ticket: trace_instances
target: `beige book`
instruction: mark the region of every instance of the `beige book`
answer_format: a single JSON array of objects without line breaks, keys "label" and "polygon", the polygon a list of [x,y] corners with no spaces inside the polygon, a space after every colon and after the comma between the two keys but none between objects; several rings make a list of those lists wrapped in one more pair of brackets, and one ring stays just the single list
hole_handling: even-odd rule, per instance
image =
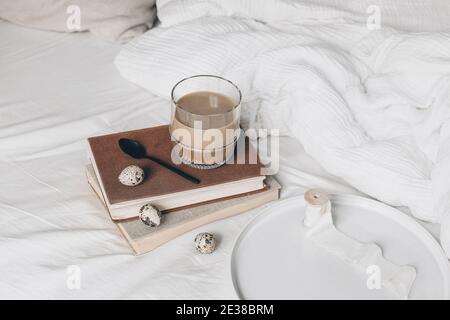
[{"label": "beige book", "polygon": [[[263,191],[219,200],[181,209],[175,211],[163,212],[163,217],[161,225],[156,228],[152,228],[145,225],[137,218],[120,221],[114,221],[123,235],[129,243],[135,254],[138,255],[148,252],[173,239],[182,234],[203,225],[247,211],[279,198],[279,191],[281,187],[273,177],[267,177],[265,181],[266,187]],[[86,168],[87,180],[100,199],[105,204],[101,189],[93,169],[90,164]]]}]

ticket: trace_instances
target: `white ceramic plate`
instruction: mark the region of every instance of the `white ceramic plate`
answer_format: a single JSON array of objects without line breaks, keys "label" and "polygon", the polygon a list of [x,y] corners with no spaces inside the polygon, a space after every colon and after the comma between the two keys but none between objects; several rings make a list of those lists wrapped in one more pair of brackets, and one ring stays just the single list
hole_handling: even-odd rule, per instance
[{"label": "white ceramic plate", "polygon": [[[398,298],[386,289],[368,289],[367,282],[369,275],[362,271],[358,270],[320,248],[305,237],[302,224],[304,216],[305,203],[302,196],[280,201],[266,207],[243,231],[236,242],[231,259],[231,270],[234,287],[239,297],[243,299],[393,299]],[[436,240],[417,222],[403,213],[391,207],[376,201],[361,197],[348,195],[331,195],[334,222],[337,228],[353,238],[363,242],[374,242],[382,248],[385,258],[399,265],[407,264],[416,268],[417,276],[410,293],[410,299],[448,299],[449,287],[449,265],[446,257]]]}]

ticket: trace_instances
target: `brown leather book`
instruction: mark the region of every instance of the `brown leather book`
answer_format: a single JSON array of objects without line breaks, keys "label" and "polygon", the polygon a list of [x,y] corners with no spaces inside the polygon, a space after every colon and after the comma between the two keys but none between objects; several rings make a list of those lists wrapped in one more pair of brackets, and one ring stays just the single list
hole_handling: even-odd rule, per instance
[{"label": "brown leather book", "polygon": [[[90,159],[101,188],[106,204],[110,212],[112,219],[117,220],[131,218],[137,216],[139,209],[142,205],[150,202],[162,210],[166,210],[254,191],[264,188],[264,181],[265,176],[261,175],[262,163],[249,164],[248,157],[250,146],[246,145],[246,160],[244,164],[229,163],[215,169],[207,170],[199,170],[188,166],[184,164],[178,165],[180,169],[199,179],[201,183],[196,185],[148,159],[134,159],[121,151],[118,144],[119,139],[128,138],[136,140],[145,146],[148,153],[170,164],[177,166],[171,160],[171,154],[173,146],[169,133],[168,125],[88,138]],[[132,187],[122,185],[118,179],[120,172],[127,166],[132,164],[140,166],[146,173],[146,178],[140,185]]]}]

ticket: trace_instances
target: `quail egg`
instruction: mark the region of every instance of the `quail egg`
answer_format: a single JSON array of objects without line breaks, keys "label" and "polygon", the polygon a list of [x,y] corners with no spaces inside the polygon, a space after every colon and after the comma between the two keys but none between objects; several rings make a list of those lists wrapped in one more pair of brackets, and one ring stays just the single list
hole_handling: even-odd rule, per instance
[{"label": "quail egg", "polygon": [[123,169],[120,174],[118,178],[121,184],[125,185],[126,186],[136,186],[140,184],[144,179],[145,175],[144,170],[138,166],[134,165],[130,165]]},{"label": "quail egg", "polygon": [[216,240],[213,234],[204,232],[205,233],[201,233],[197,234],[194,240],[194,244],[197,251],[203,254],[209,254],[213,252],[215,250],[216,246]]},{"label": "quail egg", "polygon": [[140,208],[139,213],[140,220],[146,225],[152,227],[156,227],[160,225],[161,221],[162,214],[161,213],[158,209],[150,204],[145,204]]}]

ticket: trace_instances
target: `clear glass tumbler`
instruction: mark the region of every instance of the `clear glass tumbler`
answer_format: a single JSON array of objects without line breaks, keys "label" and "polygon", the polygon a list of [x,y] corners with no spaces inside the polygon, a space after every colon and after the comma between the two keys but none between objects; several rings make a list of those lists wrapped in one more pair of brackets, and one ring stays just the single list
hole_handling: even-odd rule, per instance
[{"label": "clear glass tumbler", "polygon": [[222,165],[233,155],[236,144],[241,132],[240,125],[241,93],[238,87],[230,81],[218,76],[210,75],[197,75],[180,80],[172,89],[171,122],[169,128],[172,140],[175,142],[176,154],[183,163],[199,169],[209,169],[216,168]]}]

